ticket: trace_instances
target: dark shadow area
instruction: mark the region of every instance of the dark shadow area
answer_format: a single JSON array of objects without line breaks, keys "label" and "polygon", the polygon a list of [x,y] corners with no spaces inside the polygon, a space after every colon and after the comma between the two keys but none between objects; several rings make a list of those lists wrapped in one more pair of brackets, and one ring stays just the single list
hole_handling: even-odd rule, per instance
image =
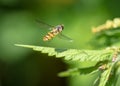
[{"label": "dark shadow area", "polygon": [[65,66],[65,64],[59,59],[55,59],[55,57],[50,57],[48,58],[46,54],[40,54],[40,52],[34,52],[29,55],[24,59],[20,61],[17,61],[13,63],[10,63],[0,62],[0,75],[1,79],[0,77],[1,86],[66,86],[66,80],[65,78],[61,78],[57,76],[58,73],[66,69]]}]

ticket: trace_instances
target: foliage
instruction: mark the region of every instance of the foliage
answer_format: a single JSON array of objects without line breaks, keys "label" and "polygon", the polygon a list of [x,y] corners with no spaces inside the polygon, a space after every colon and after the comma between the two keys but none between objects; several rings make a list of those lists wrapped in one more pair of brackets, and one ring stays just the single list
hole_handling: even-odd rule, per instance
[{"label": "foliage", "polygon": [[93,27],[92,29],[92,33],[93,32],[95,36],[94,36],[92,41],[91,42],[94,46],[95,47],[99,48],[97,47],[103,47],[110,46],[114,44],[118,43],[119,46],[120,44],[119,45],[120,39],[120,18],[116,18],[112,21],[113,20],[107,20],[106,23],[101,25],[97,27]]},{"label": "foliage", "polygon": [[[38,46],[26,45],[18,44],[14,44],[17,46],[29,48],[31,48],[36,51],[41,51],[43,53],[48,53],[48,56],[53,56],[53,55],[57,58],[63,58],[67,61],[74,61],[83,62],[87,61],[91,62],[95,61],[97,63],[94,66],[81,68],[80,67],[76,67],[71,69],[69,69],[58,74],[58,76],[63,77],[73,76],[83,74],[93,74],[97,72],[100,72],[99,76],[97,78],[94,82],[93,85],[96,86],[111,86],[116,85],[117,80],[119,73],[120,59],[119,52],[120,54],[120,48],[118,47],[107,47],[106,49],[98,50],[88,50],[70,49],[58,49],[50,47]],[[118,18],[117,18],[113,20],[115,21],[107,21],[107,23],[97,27],[93,29],[94,34],[95,32],[95,37],[93,41],[95,42],[96,40],[98,41],[103,37],[105,37],[105,41],[101,43],[101,45],[108,46],[112,45],[114,43],[113,40],[117,42],[119,41],[119,32],[120,32],[118,27],[120,27],[120,19]],[[106,43],[106,45],[103,44]],[[97,44],[96,42],[95,44]],[[117,29],[114,29],[115,28]]]}]

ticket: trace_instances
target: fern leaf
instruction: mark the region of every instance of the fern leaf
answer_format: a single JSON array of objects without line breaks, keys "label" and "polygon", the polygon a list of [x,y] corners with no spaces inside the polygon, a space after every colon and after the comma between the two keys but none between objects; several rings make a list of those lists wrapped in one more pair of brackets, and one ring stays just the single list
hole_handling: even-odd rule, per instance
[{"label": "fern leaf", "polygon": [[109,62],[107,61],[104,61],[96,63],[96,65],[88,67],[82,68],[73,68],[63,72],[61,72],[57,75],[61,77],[66,77],[75,75],[88,74],[93,74],[99,71],[99,67],[104,64],[107,64]]},{"label": "fern leaf", "polygon": [[108,81],[110,77],[111,72],[112,72],[113,65],[114,64],[110,63],[107,65],[109,66],[108,69],[104,70],[102,73],[99,78],[100,78],[99,81],[100,79],[99,84],[98,86],[106,86],[106,84]]},{"label": "fern leaf", "polygon": [[56,49],[51,47],[47,47],[37,46],[28,45],[14,44],[17,46],[29,48],[31,48],[36,51],[41,51],[43,53],[48,53],[48,56],[52,56],[55,55],[57,59],[58,58],[64,57],[65,60],[81,61],[98,61],[111,60],[112,59],[112,55],[115,53],[111,50],[86,50],[72,49]]},{"label": "fern leaf", "polygon": [[93,67],[89,67],[87,68],[76,68],[70,69],[66,71],[62,72],[61,72],[57,75],[61,77],[66,77],[71,76],[85,74],[92,74],[98,71],[98,70]]}]

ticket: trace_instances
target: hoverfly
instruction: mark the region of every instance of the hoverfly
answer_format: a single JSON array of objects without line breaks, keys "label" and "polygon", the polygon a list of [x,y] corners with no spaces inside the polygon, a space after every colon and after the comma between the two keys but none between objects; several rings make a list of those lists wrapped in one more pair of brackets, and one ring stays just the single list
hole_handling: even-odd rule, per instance
[{"label": "hoverfly", "polygon": [[43,41],[48,41],[52,39],[57,36],[60,38],[68,41],[70,42],[74,41],[72,39],[62,34],[63,28],[64,30],[64,25],[63,24],[55,26],[50,25],[39,20],[36,20],[39,24],[45,28],[49,29],[50,31],[43,37]]}]

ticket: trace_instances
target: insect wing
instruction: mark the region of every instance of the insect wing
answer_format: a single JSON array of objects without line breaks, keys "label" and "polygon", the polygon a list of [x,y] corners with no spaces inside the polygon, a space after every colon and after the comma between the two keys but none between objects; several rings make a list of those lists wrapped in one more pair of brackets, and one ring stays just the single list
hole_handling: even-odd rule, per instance
[{"label": "insect wing", "polygon": [[52,30],[53,27],[54,29],[54,26],[48,24],[37,19],[36,18],[36,22],[39,24],[40,28],[44,28],[47,29]]},{"label": "insect wing", "polygon": [[70,42],[74,42],[72,41],[74,40],[65,35],[61,33],[59,33],[58,36],[60,38],[66,40]]}]

